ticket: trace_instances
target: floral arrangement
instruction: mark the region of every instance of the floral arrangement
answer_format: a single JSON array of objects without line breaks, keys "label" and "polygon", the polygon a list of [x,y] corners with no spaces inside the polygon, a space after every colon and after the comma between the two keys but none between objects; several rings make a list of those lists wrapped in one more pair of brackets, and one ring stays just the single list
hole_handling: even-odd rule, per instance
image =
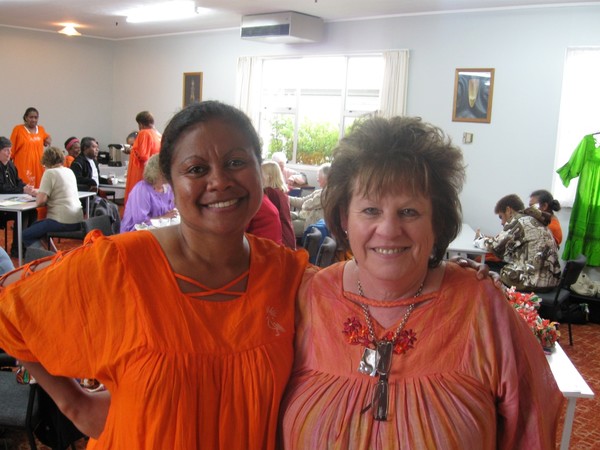
[{"label": "floral arrangement", "polygon": [[542,300],[534,293],[524,293],[515,291],[515,287],[505,290],[509,302],[526,322],[529,327],[540,342],[544,349],[552,349],[560,337],[560,333],[558,330],[558,323],[540,317],[537,311]]}]

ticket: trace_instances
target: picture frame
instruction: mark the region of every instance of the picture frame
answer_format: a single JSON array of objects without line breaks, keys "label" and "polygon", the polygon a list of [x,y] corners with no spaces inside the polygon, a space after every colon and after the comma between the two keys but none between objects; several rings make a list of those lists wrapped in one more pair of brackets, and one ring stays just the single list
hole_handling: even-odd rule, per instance
[{"label": "picture frame", "polygon": [[203,72],[191,72],[189,73],[183,73],[183,96],[182,105],[184,108],[189,105],[193,103],[200,102],[202,99],[202,90]]},{"label": "picture frame", "polygon": [[453,113],[452,120],[458,122],[468,122],[491,123],[491,118],[494,82],[495,69],[491,68],[457,68],[455,72],[455,79],[453,109]]}]

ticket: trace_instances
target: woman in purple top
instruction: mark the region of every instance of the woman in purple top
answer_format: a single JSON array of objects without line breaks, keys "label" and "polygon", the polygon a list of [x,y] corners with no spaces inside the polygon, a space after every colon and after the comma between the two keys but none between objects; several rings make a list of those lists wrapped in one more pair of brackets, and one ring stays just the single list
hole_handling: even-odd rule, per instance
[{"label": "woman in purple top", "polygon": [[143,224],[151,225],[151,219],[170,219],[178,217],[178,213],[174,205],[174,196],[170,187],[166,182],[160,171],[158,157],[158,155],[154,155],[148,161],[143,174],[144,179],[137,183],[130,192],[125,208],[125,212],[121,225],[121,232],[126,232],[135,230],[135,224]]}]

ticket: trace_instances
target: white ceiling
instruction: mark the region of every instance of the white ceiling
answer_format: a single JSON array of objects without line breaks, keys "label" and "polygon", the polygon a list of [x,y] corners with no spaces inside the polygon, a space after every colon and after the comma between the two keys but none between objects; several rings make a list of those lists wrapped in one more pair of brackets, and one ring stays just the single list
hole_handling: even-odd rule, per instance
[{"label": "white ceiling", "polygon": [[136,24],[127,23],[121,13],[133,7],[163,2],[167,0],[0,0],[0,25],[48,31],[58,31],[64,22],[73,22],[79,25],[78,29],[83,35],[111,39],[123,39],[147,36],[232,28],[239,27],[242,15],[287,11],[295,11],[320,17],[329,22],[397,15],[412,15],[468,11],[484,9],[503,9],[549,7],[571,5],[599,5],[600,1],[590,0],[387,0],[197,0],[197,5],[212,10],[208,15],[186,20],[171,22]]}]

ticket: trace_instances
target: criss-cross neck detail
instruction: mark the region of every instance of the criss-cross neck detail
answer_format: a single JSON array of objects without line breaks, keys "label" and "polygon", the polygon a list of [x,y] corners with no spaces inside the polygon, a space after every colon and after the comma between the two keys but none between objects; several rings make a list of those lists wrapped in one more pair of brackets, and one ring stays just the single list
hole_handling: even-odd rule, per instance
[{"label": "criss-cross neck detail", "polygon": [[190,292],[185,294],[195,298],[203,298],[220,295],[232,297],[238,297],[244,294],[246,292],[244,291],[229,290],[234,286],[238,284],[249,275],[249,270],[247,270],[223,286],[218,288],[211,288],[190,277],[176,273],[174,274],[176,279],[184,281],[200,289],[200,292]]}]

